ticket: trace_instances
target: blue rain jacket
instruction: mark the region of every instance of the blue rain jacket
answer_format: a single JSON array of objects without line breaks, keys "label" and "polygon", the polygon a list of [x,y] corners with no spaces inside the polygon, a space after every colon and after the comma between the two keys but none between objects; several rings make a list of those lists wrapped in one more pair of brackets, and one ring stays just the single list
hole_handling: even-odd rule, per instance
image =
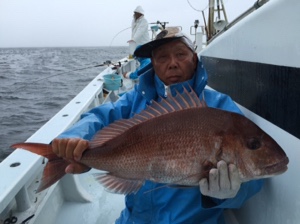
[{"label": "blue rain jacket", "polygon": [[152,68],[152,64],[150,59],[148,58],[144,58],[138,57],[137,60],[138,60],[140,64],[138,68],[128,76],[130,77],[128,78],[133,79],[138,79],[139,76],[144,73],[151,68]]},{"label": "blue rain jacket", "polygon": [[[121,213],[119,218],[116,221],[117,224],[127,224],[131,223],[142,224],[168,224],[187,223],[208,224],[225,223],[222,214],[224,209],[229,208],[238,208],[250,197],[256,193],[261,189],[263,181],[259,180],[243,183],[236,197],[223,200],[202,196],[198,187],[185,189],[171,188],[166,187],[150,191],[162,185],[147,180],[136,194],[127,195],[125,199],[126,207]],[[140,76],[140,82],[129,92],[125,94],[115,103],[107,103],[93,109],[87,113],[82,115],[82,119],[68,130],[59,136],[61,138],[79,137],[90,140],[97,131],[112,122],[122,118],[129,118],[145,109],[146,105],[150,104],[152,99],[157,100],[160,95],[164,97],[165,91],[164,85],[152,69]],[[208,106],[212,107],[240,113],[240,111],[230,97],[221,93],[212,90],[204,89],[207,83],[207,75],[200,61],[199,60],[196,72],[192,79],[182,83],[173,85],[169,88],[174,95],[174,89],[181,91],[183,87],[190,85],[200,97],[201,93],[204,92],[205,100]]]}]

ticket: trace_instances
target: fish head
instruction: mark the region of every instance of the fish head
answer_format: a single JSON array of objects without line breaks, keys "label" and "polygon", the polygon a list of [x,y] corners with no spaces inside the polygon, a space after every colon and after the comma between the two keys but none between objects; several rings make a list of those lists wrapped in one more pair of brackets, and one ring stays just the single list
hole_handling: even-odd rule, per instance
[{"label": "fish head", "polygon": [[237,166],[240,175],[240,179],[244,182],[255,179],[267,178],[284,173],[287,169],[287,165],[289,160],[285,152],[276,141],[254,123],[250,120],[243,116],[236,114],[233,120],[234,125],[232,129],[228,131],[224,141],[219,160],[222,159],[228,162],[229,161]]}]

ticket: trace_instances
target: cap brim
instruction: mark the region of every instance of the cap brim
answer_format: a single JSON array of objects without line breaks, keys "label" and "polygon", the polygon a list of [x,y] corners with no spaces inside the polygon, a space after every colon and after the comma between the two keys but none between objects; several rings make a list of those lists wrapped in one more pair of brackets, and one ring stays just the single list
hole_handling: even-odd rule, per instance
[{"label": "cap brim", "polygon": [[158,47],[169,42],[171,42],[180,38],[182,37],[171,37],[169,38],[165,38],[152,41],[138,47],[134,52],[134,56],[138,57],[151,58],[152,56],[152,51]]}]

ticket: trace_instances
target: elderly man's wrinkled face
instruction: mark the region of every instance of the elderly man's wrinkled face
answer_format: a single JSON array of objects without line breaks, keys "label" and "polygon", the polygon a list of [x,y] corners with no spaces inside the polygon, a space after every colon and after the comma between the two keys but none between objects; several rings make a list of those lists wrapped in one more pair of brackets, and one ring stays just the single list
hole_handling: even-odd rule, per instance
[{"label": "elderly man's wrinkled face", "polygon": [[178,40],[165,44],[153,50],[151,59],[152,61],[153,67],[155,71],[159,78],[163,81],[165,85],[170,85],[172,84],[186,81],[192,78],[197,65],[197,57],[196,53],[192,52],[184,43]]}]

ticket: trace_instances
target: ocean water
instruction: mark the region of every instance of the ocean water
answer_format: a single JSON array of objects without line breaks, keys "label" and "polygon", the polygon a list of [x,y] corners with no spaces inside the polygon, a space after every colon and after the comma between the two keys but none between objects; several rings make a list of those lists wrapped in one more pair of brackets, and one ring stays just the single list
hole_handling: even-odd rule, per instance
[{"label": "ocean water", "polygon": [[13,151],[8,147],[13,143],[25,141],[29,137],[54,115],[79,92],[97,75],[106,67],[93,67],[107,60],[116,61],[124,57],[128,54],[128,47],[83,47],[81,48],[0,48],[0,162]]}]

